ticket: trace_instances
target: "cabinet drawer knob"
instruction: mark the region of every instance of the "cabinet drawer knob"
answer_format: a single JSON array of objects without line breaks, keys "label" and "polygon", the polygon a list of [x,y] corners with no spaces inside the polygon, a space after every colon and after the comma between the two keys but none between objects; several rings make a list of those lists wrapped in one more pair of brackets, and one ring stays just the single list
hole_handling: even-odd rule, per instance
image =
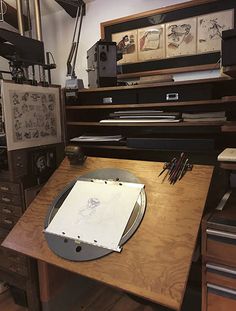
[{"label": "cabinet drawer knob", "polygon": [[2,197],[2,201],[7,202],[11,202],[11,200],[10,199],[6,197]]},{"label": "cabinet drawer knob", "polygon": [[12,213],[12,210],[5,208],[4,208],[1,210],[5,213],[10,214]]},{"label": "cabinet drawer knob", "polygon": [[235,275],[236,277],[236,270],[231,269],[224,267],[219,266],[214,264],[208,264],[207,262],[206,267],[208,269],[209,269],[219,272],[227,273],[233,275]]},{"label": "cabinet drawer knob", "polygon": [[212,291],[216,293],[221,296],[228,296],[234,299],[236,299],[236,291],[231,289],[216,285],[208,283],[207,286],[208,290]]},{"label": "cabinet drawer knob", "polygon": [[6,219],[3,220],[4,223],[9,225],[13,225],[13,221]]},{"label": "cabinet drawer knob", "polygon": [[206,231],[208,235],[213,236],[225,238],[236,240],[236,234],[226,232],[222,231],[215,230],[209,229],[206,230]]},{"label": "cabinet drawer knob", "polygon": [[7,187],[5,186],[4,186],[0,186],[0,190],[7,191],[11,190]]}]

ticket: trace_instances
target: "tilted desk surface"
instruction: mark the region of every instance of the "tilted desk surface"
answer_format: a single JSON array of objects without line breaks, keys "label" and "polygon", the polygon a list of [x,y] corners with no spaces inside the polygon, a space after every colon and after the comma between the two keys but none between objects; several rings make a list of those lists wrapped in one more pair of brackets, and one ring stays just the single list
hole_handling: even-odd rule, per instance
[{"label": "tilted desk surface", "polygon": [[[2,245],[37,259],[99,281],[145,298],[179,311],[181,306],[200,223],[203,210],[212,174],[213,168],[209,166],[199,166],[195,165],[192,171],[187,173],[182,180],[178,181],[175,185],[170,185],[167,181],[162,183],[163,177],[158,178],[158,174],[162,169],[164,163],[128,160],[97,158],[90,157],[86,160],[83,166],[70,166],[66,158],[50,179],[5,240]],[[139,228],[132,238],[125,244],[121,253],[114,253],[97,260],[86,262],[73,262],[65,260],[57,256],[49,249],[43,233],[44,221],[50,204],[60,191],[69,183],[77,177],[91,171],[102,168],[118,168],[127,170],[134,174],[144,184],[147,197],[147,206],[144,218]]]}]

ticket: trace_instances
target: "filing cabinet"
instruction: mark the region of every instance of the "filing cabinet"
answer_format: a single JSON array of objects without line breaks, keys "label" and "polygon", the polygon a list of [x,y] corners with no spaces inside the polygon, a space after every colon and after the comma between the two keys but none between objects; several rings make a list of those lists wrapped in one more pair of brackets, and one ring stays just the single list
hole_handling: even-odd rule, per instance
[{"label": "filing cabinet", "polygon": [[[17,297],[17,302],[22,301],[22,304],[28,305],[29,310],[38,311],[40,310],[40,308],[37,273],[36,262],[35,262],[23,255],[0,246],[0,279],[1,279],[7,282],[13,287]],[[24,188],[21,182],[13,182],[6,180],[0,178],[0,245],[22,215],[26,207],[25,200],[25,193]]]},{"label": "filing cabinet", "polygon": [[223,211],[215,211],[204,218],[202,224],[202,295],[202,311],[215,311],[236,310],[236,191],[234,190],[224,208]]}]

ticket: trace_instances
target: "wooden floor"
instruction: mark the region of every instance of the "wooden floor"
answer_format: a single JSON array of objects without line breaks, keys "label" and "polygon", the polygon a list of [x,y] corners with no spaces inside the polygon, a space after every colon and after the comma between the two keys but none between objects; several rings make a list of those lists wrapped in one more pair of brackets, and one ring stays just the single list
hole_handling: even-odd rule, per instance
[{"label": "wooden floor", "polygon": [[[109,287],[100,284],[95,290],[91,291],[78,300],[73,307],[65,311],[112,311],[152,311],[169,311],[171,310],[151,303],[146,303],[143,301],[133,297]],[[15,304],[9,290],[0,295],[0,311],[28,311],[28,309]],[[193,311],[199,311],[201,307],[197,307],[196,301],[191,299],[184,307],[183,305],[182,311],[190,310]],[[63,311],[66,309],[63,307]]]},{"label": "wooden floor", "polygon": [[9,290],[7,290],[7,291],[1,294],[0,295],[0,310],[3,311],[27,311],[27,309],[23,307],[19,306],[15,304],[13,299],[11,295]]}]

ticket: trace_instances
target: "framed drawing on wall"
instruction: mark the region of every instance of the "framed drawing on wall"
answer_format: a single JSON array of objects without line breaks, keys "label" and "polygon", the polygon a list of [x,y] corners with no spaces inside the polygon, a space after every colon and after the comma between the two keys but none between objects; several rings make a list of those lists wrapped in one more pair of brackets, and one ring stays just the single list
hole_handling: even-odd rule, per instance
[{"label": "framed drawing on wall", "polygon": [[236,23],[236,0],[197,0],[183,3],[141,13],[101,23],[101,36],[104,40],[116,42],[118,51],[122,53],[123,57],[118,63],[118,69],[119,77],[124,78],[134,77],[157,74],[167,74],[201,70],[216,69],[220,67],[221,47],[221,41],[222,31],[234,28]]}]

